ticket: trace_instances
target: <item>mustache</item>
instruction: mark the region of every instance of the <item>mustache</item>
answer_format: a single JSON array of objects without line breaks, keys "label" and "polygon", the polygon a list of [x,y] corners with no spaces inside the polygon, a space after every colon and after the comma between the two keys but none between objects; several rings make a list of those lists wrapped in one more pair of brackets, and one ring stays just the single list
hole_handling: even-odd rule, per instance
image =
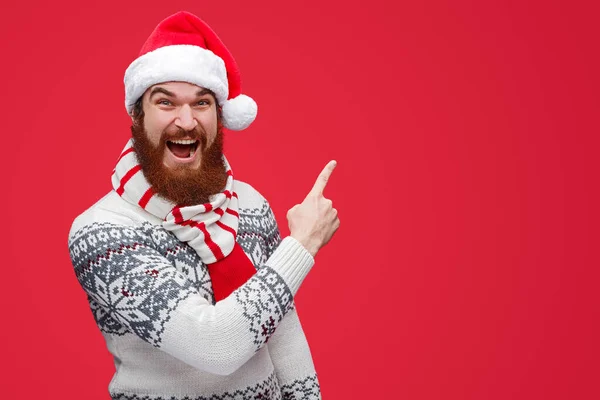
[{"label": "mustache", "polygon": [[187,130],[180,128],[174,133],[168,133],[164,130],[161,135],[161,140],[176,140],[185,138],[189,138],[197,140],[200,140],[202,136],[206,136],[204,130],[198,124],[194,129],[185,131]]}]

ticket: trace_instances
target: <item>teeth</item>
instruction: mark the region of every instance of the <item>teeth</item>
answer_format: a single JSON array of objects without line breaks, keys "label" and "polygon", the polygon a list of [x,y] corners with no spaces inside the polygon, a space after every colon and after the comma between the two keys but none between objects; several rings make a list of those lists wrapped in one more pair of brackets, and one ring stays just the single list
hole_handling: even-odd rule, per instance
[{"label": "teeth", "polygon": [[173,143],[184,145],[190,145],[196,142],[196,140],[187,139],[183,139],[181,140],[171,140],[172,144]]}]

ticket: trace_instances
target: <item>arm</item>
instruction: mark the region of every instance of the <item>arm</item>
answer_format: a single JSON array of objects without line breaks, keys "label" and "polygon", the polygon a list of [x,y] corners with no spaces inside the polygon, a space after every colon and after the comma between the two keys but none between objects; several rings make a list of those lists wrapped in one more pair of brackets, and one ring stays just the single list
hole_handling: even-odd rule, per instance
[{"label": "arm", "polygon": [[128,226],[120,224],[93,222],[71,232],[69,239],[70,254],[78,280],[88,295],[98,306],[95,318],[109,318],[145,341],[196,368],[220,375],[230,375],[246,362],[267,342],[274,330],[263,327],[276,327],[293,306],[293,296],[314,262],[309,253],[293,238],[286,238],[271,255],[265,264],[253,277],[224,300],[212,305],[199,292],[154,246],[156,232],[147,226]]},{"label": "arm", "polygon": [[[295,307],[293,307],[285,316],[268,342],[268,348],[282,392],[282,400],[321,400],[320,386],[313,362],[311,352]],[[267,213],[267,226],[271,224],[275,226],[268,241],[267,257],[270,257],[281,242],[280,233],[271,208],[269,207]]]}]

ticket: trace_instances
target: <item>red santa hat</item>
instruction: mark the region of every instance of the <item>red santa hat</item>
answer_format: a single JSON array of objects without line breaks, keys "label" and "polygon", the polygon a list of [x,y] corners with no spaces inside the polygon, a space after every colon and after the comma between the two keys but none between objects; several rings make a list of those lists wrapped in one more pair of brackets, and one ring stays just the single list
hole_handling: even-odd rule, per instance
[{"label": "red santa hat", "polygon": [[253,122],[257,114],[257,105],[253,99],[241,93],[240,73],[234,58],[213,30],[202,20],[189,12],[181,11],[160,22],[142,47],[139,56],[127,68],[124,79],[125,89],[125,106],[130,114],[135,103],[150,86],[163,82],[172,81],[184,81],[212,90],[215,94],[217,102],[222,108],[223,126],[232,130],[243,130]]}]

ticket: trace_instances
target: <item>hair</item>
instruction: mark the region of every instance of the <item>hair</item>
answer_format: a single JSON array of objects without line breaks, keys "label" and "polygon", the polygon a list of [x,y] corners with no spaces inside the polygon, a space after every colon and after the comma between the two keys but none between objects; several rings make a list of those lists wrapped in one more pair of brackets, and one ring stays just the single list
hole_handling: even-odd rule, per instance
[{"label": "hair", "polygon": [[141,96],[135,103],[132,110],[131,115],[136,120],[144,117],[143,104],[143,96]]}]

